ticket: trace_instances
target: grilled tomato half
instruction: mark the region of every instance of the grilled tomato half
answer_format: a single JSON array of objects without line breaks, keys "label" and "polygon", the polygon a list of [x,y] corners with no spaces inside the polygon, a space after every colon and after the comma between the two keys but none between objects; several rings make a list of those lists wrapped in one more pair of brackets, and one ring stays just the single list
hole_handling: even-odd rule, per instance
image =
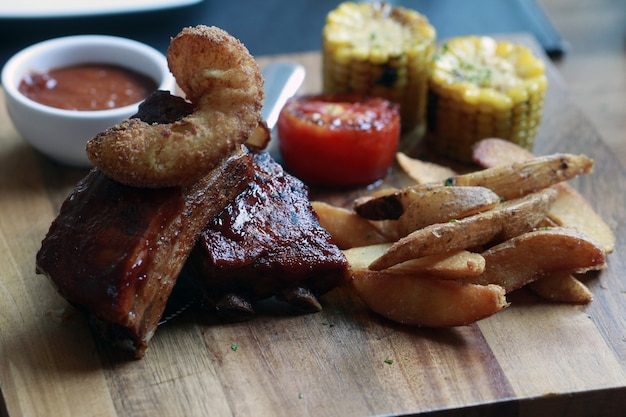
[{"label": "grilled tomato half", "polygon": [[287,102],[280,113],[277,124],[280,152],[288,170],[307,184],[323,186],[349,187],[369,184],[385,176],[395,157],[400,136],[400,123],[399,106],[384,99],[350,94],[326,94],[294,97]]}]

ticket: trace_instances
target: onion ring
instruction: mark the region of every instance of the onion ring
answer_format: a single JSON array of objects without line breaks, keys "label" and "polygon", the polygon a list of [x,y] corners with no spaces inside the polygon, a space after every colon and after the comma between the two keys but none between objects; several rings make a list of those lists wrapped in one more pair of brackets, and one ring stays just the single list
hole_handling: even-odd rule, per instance
[{"label": "onion ring", "polygon": [[178,84],[195,109],[191,114],[173,123],[163,124],[150,124],[135,118],[128,119],[98,134],[87,143],[87,154],[92,163],[110,178],[127,185],[152,188],[187,185],[207,174],[245,142],[261,121],[261,109],[264,96],[262,75],[256,62],[244,45],[238,40],[219,28],[200,25],[185,28],[172,40],[167,53],[168,65]]}]

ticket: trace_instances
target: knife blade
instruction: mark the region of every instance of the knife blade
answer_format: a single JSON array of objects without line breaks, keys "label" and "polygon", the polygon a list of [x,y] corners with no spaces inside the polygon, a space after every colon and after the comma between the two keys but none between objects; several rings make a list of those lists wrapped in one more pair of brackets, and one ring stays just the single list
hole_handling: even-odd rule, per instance
[{"label": "knife blade", "polygon": [[267,148],[267,150],[274,159],[280,163],[281,159],[276,137],[274,130],[277,121],[282,108],[289,98],[295,95],[302,85],[306,74],[305,68],[299,64],[287,61],[279,61],[267,65],[262,70],[262,74],[264,78],[265,99],[263,104],[262,115],[272,133],[272,138]]}]

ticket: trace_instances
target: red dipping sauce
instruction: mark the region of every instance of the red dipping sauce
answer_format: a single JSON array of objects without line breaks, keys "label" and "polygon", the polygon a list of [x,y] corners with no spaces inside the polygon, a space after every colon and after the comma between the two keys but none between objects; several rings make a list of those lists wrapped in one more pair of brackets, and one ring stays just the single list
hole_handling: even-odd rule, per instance
[{"label": "red dipping sauce", "polygon": [[80,65],[57,68],[44,73],[31,73],[22,80],[19,87],[19,91],[30,99],[42,104],[60,109],[89,111],[104,110],[122,107],[143,101],[150,94],[157,89],[157,83],[149,77],[131,70],[119,66],[106,64],[85,64]]}]

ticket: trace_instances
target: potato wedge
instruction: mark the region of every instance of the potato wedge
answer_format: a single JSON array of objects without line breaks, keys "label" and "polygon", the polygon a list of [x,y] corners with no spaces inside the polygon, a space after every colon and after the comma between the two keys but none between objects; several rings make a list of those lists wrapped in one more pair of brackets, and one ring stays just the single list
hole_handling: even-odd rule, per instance
[{"label": "potato wedge", "polygon": [[500,202],[500,198],[497,194],[485,187],[444,186],[434,188],[428,193],[412,192],[411,195],[416,196],[398,219],[398,228],[401,236],[405,236],[414,231],[435,223],[440,223],[464,218],[496,207]]},{"label": "potato wedge", "polygon": [[[472,275],[477,275],[483,273],[485,266],[485,261],[482,255],[464,250],[458,250],[460,251],[450,252],[413,259],[393,266],[385,270],[385,272],[401,274],[420,274],[427,273],[443,279],[458,279]],[[380,244],[363,247],[356,247],[343,251],[350,266],[353,271],[362,270],[367,270],[370,263],[383,254],[391,247],[391,243]]]},{"label": "potato wedge", "polygon": [[338,247],[342,249],[375,244],[389,241],[389,239],[380,232],[378,228],[367,220],[357,215],[354,211],[319,201],[312,201],[311,204],[314,210],[317,214],[321,225],[330,233]]},{"label": "potato wedge", "polygon": [[448,167],[440,165],[430,162],[422,161],[418,159],[412,158],[401,152],[396,153],[396,159],[400,167],[408,176],[419,184],[444,182],[446,178],[456,175],[455,171]]},{"label": "potato wedge", "polygon": [[[568,184],[560,183],[554,186],[557,191],[557,196],[548,216],[557,224],[564,227],[573,227],[600,243],[607,254],[612,253],[614,249],[616,239],[614,233],[610,227],[594,209],[584,197]],[[534,155],[527,150],[506,140],[489,138],[481,141],[474,147],[473,159],[480,166],[484,168],[490,168],[505,164],[511,164],[532,159]]]},{"label": "potato wedge", "polygon": [[379,232],[381,234],[387,238],[387,242],[397,241],[400,237],[398,230],[398,220],[381,220],[379,221],[370,221],[371,223]]},{"label": "potato wedge", "polygon": [[496,285],[487,285],[463,284],[458,281],[427,278],[414,275],[397,274],[386,272],[360,270],[353,274],[351,283],[356,293],[371,310],[389,319],[400,323],[432,327],[446,327],[468,325],[502,310],[508,306],[504,290]]},{"label": "potato wedge", "polygon": [[553,186],[557,191],[557,196],[548,215],[557,224],[564,227],[571,227],[588,236],[598,242],[603,248],[607,254],[613,252],[615,247],[616,238],[612,229],[594,209],[584,197],[568,184],[563,183]]},{"label": "potato wedge", "polygon": [[393,187],[384,187],[384,188],[373,190],[369,196],[371,198],[392,194],[400,190],[399,188]]},{"label": "potato wedge", "polygon": [[579,304],[585,304],[593,301],[593,294],[588,287],[568,271],[557,271],[528,284],[528,287],[536,294],[545,299],[556,302]]},{"label": "potato wedge", "polygon": [[375,259],[388,250],[392,245],[392,243],[381,243],[367,246],[355,247],[348,249],[342,251],[348,262],[352,270],[367,270],[370,263]]},{"label": "potato wedge", "polygon": [[497,194],[485,187],[453,186],[427,184],[407,187],[392,193],[383,195],[373,198],[355,200],[354,210],[361,216],[371,220],[396,219],[400,221],[404,215],[403,223],[410,228],[414,226],[414,230],[430,224],[461,218],[481,211],[485,211],[496,206],[501,200]]},{"label": "potato wedge", "polygon": [[484,284],[496,284],[504,288],[507,293],[517,289],[549,273],[557,271],[581,271],[600,268],[605,265],[605,253],[599,245],[574,229],[557,227],[538,230],[522,234],[493,247],[482,253],[486,261],[486,268],[482,274],[464,279],[465,283]]},{"label": "potato wedge", "polygon": [[400,191],[401,189],[394,187],[387,187],[372,191],[370,194],[361,196],[355,198],[353,202],[353,206],[356,207],[363,204],[366,204],[369,200],[381,198],[391,195]]},{"label": "potato wedge", "polygon": [[472,252],[465,250],[459,250],[442,254],[432,255],[410,260],[387,269],[384,271],[395,272],[405,271],[406,273],[420,269],[427,273],[443,279],[454,279],[481,274],[484,270],[486,263],[484,258],[481,254]]},{"label": "potato wedge", "polygon": [[380,193],[375,196],[370,196],[360,197],[354,200],[353,210],[361,217],[371,220],[397,220],[405,210],[403,203],[403,198],[409,198],[408,193],[402,190],[398,190],[394,192],[383,194]]},{"label": "potato wedge", "polygon": [[548,188],[522,198],[502,203],[493,209],[452,222],[434,224],[415,231],[394,243],[387,252],[371,263],[369,268],[373,270],[383,270],[399,263],[429,255],[438,254],[461,249],[465,249],[488,243],[495,237],[504,233],[508,237],[529,231],[544,219],[557,192]]},{"label": "potato wedge", "polygon": [[480,141],[474,145],[473,152],[473,161],[479,166],[483,168],[492,168],[497,166],[508,165],[525,161],[536,157],[532,152],[514,143],[507,140],[496,138],[488,138]]},{"label": "potato wedge", "polygon": [[448,183],[459,186],[485,186],[507,200],[521,197],[528,194],[580,175],[590,173],[593,169],[593,160],[584,155],[560,154],[553,154],[534,158],[524,161],[511,164],[498,166],[456,176],[449,179]]}]

